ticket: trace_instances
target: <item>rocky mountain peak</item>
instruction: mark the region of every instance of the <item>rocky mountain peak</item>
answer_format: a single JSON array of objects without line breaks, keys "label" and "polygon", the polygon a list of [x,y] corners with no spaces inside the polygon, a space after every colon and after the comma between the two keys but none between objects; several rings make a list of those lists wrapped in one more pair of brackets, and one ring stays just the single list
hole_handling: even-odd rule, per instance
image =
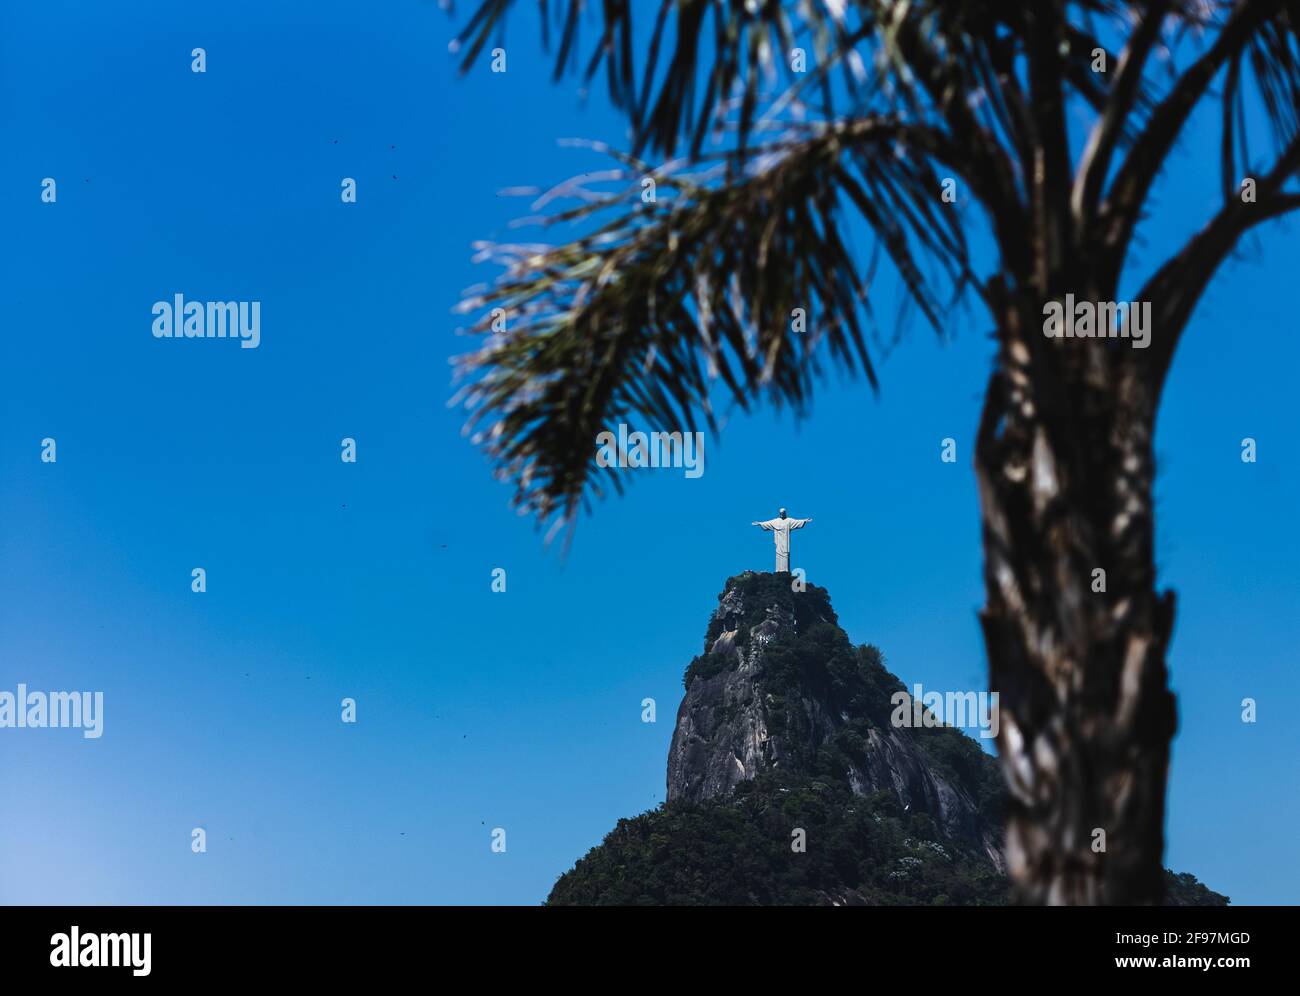
[{"label": "rocky mountain peak", "polygon": [[[668,801],[653,810],[618,822],[602,841],[559,878],[547,902],[552,905],[794,905],[1003,904],[1008,896],[1000,831],[1002,788],[995,760],[962,731],[944,726],[894,727],[892,697],[908,694],[873,645],[854,646],[840,627],[825,588],[793,589],[791,574],[746,573],[728,580],[707,626],[703,649],[688,665],[668,761]],[[1167,904],[1220,906],[1228,901],[1190,876],[1166,873]]]},{"label": "rocky mountain peak", "polygon": [[1001,867],[1000,831],[993,811],[981,811],[981,795],[997,792],[993,762],[973,741],[954,730],[895,729],[889,722],[892,695],[905,689],[884,667],[880,652],[871,646],[854,647],[839,625],[826,589],[811,585],[795,591],[791,574],[747,573],[728,579],[706,632],[704,653],[692,661],[683,680],[687,690],[679,709],[668,757],[667,800],[697,803],[730,795],[741,783],[770,772],[796,777],[812,776],[842,782],[858,797],[887,790],[907,809],[930,814],[944,833],[977,848]]}]

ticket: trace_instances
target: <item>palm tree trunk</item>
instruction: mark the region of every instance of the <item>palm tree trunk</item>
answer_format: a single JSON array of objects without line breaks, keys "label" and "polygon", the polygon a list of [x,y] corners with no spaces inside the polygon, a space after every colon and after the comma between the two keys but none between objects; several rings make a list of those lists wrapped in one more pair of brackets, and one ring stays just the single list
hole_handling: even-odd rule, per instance
[{"label": "palm tree trunk", "polygon": [[1174,699],[1168,689],[1165,655],[1173,620],[1173,594],[1156,592],[1153,548],[1154,400],[1140,361],[1126,341],[1044,339],[1039,313],[1019,301],[999,315],[1001,352],[989,386],[976,449],[976,467],[982,506],[987,604],[981,618],[990,665],[990,688],[999,695],[1000,725],[997,742],[1007,788],[1007,861],[1017,901],[1042,904],[1155,904],[1162,899],[1164,805],[1169,746],[1176,725]]}]

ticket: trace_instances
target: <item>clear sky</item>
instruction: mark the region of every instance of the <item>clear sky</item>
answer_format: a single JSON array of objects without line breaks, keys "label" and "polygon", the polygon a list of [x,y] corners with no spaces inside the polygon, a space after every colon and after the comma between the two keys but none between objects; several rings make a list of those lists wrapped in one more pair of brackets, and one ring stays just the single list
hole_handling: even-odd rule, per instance
[{"label": "clear sky", "polygon": [[[458,77],[447,46],[455,27],[434,3],[13,3],[0,8],[0,194],[6,327],[0,342],[0,687],[104,691],[104,736],[88,741],[72,730],[0,730],[0,902],[54,903],[409,902],[532,903],[618,820],[662,801],[667,746],[686,668],[728,575],[772,566],[772,538],[748,525],[781,507],[817,521],[794,537],[795,563],[828,590],[852,639],[879,644],[897,675],[935,689],[985,688],[978,509],[969,456],[990,354],[984,319],[957,320],[946,343],[918,324],[882,368],[883,392],[832,379],[802,425],[766,411],[730,420],[695,481],[674,470],[648,471],[582,521],[567,559],[507,506],[510,494],[461,435],[462,414],[450,409],[450,357],[469,348],[451,309],[464,288],[495,273],[471,262],[473,239],[504,235],[528,203],[497,192],[607,166],[557,138],[624,138],[600,92],[584,105],[574,79],[552,86],[529,4],[507,32],[508,72]],[[1166,863],[1245,903],[1300,901],[1297,698],[1298,588],[1295,284],[1300,260],[1295,222],[1274,227],[1210,289],[1183,344],[1159,421],[1159,568],[1181,599],[1170,664],[1182,718],[1173,753]],[[1217,158],[1212,131],[1199,125],[1166,181],[1146,252],[1153,261],[1210,208]],[[151,306],[179,292],[191,299],[261,301],[261,345],[153,338]],[[1259,723],[1239,721],[1244,696],[1258,699]],[[1242,437],[1258,439],[1259,463],[1240,461]],[[939,462],[942,438],[958,440],[958,463]],[[357,204],[340,202],[341,178],[357,179]],[[357,699],[358,723],[340,722],[342,698]],[[207,73],[190,72],[193,47],[207,49]],[[357,440],[357,463],[340,461],[341,438]],[[192,828],[207,830],[207,854],[191,853]],[[44,437],[57,439],[57,464],[40,462]],[[642,698],[657,700],[658,723],[641,722]],[[41,203],[42,178],[57,180],[57,203]],[[506,853],[490,851],[491,828],[506,828]],[[192,568],[207,570],[207,592],[191,592]],[[495,567],[507,570],[507,593],[489,590]]]}]

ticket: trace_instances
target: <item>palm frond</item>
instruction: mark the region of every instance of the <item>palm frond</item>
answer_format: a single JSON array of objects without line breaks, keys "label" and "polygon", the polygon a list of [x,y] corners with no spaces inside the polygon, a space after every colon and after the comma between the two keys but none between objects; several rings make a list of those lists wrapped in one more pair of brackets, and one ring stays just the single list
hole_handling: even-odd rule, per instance
[{"label": "palm frond", "polygon": [[[579,65],[579,34],[586,10],[600,23],[584,71],[589,80],[605,65],[612,100],[632,126],[632,153],[620,157],[630,192],[594,197],[550,220],[590,226],[590,233],[565,245],[491,247],[506,272],[495,285],[463,302],[485,313],[473,330],[486,335],[482,348],[458,361],[472,428],[525,510],[571,520],[584,496],[623,486],[617,470],[595,466],[595,436],[613,422],[636,417],[670,430],[715,426],[715,401],[746,407],[760,397],[803,411],[824,359],[875,380],[863,322],[871,320],[867,281],[847,238],[846,218],[869,230],[900,278],[905,302],[937,327],[953,292],[973,283],[988,300],[1014,294],[1049,296],[1080,280],[1115,289],[1153,184],[1194,110],[1221,84],[1221,170],[1226,202],[1248,169],[1267,177],[1260,189],[1273,201],[1245,211],[1230,206],[1154,279],[1168,323],[1156,354],[1168,359],[1198,294],[1243,232],[1296,207],[1292,191],[1300,119],[1300,0],[970,0],[660,0],[639,61],[631,0],[538,0],[547,42],[557,33],[555,75]],[[982,285],[973,280],[962,224],[938,195],[940,164],[985,209],[998,251],[996,278]],[[502,27],[514,0],[481,0],[461,34],[466,69]],[[1253,163],[1245,94],[1257,95],[1277,156],[1272,167]],[[1076,105],[1097,115],[1074,168],[1069,108]],[[682,146],[685,163],[652,169],[637,157]],[[629,208],[645,175],[659,184],[659,202]],[[795,46],[811,49],[807,74],[793,73],[787,57]],[[793,309],[803,308],[810,332],[801,338],[789,330]],[[1096,49],[1106,52],[1109,72],[1092,72]],[[1118,34],[1123,44],[1117,56],[1101,40]],[[508,331],[491,332],[505,315]]]},{"label": "palm frond", "polygon": [[[652,25],[645,61],[638,66],[634,53],[634,13],[632,0],[538,0],[544,43],[549,47],[552,29],[559,32],[554,71],[557,78],[576,63],[582,14],[600,6],[600,25],[582,76],[589,82],[605,64],[611,102],[627,114],[633,129],[633,150],[672,153],[681,139],[688,138],[692,152],[698,154],[713,127],[734,107],[739,107],[738,143],[746,144],[762,94],[783,79],[788,85],[799,81],[789,59],[793,48],[807,46],[810,68],[837,63],[864,34],[865,6],[840,0],[800,0],[792,5],[781,0],[661,0]],[[514,0],[482,0],[457,36],[462,72],[470,69],[494,34],[500,37]],[[818,79],[828,112],[832,101],[832,89],[823,76]],[[859,84],[855,76],[846,73],[845,86],[851,96]]]},{"label": "palm frond", "polygon": [[1275,149],[1286,147],[1296,133],[1296,109],[1300,88],[1300,65],[1296,45],[1300,6],[1295,0],[1239,0],[1235,2],[1180,4],[1163,28],[1165,40],[1194,31],[1211,41],[1183,71],[1171,70],[1173,82],[1156,97],[1155,83],[1143,82],[1151,112],[1139,121],[1140,131],[1105,190],[1095,224],[1108,256],[1102,283],[1113,285],[1124,263],[1130,242],[1146,207],[1149,192],[1190,117],[1218,79],[1223,81],[1221,155],[1222,185],[1226,195],[1237,187],[1248,155],[1242,88],[1250,84],[1261,95]]},{"label": "palm frond", "polygon": [[[788,136],[753,148],[738,164],[731,156],[689,175],[653,170],[624,155],[630,189],[561,214],[554,220],[596,224],[590,234],[559,247],[495,246],[487,251],[506,267],[496,285],[463,301],[463,309],[483,312],[472,330],[486,337],[481,349],[458,359],[458,374],[468,382],[460,398],[470,411],[470,428],[504,477],[516,481],[516,504],[542,517],[575,515],[582,495],[623,486],[616,469],[596,467],[596,436],[620,421],[638,420],[663,431],[716,428],[714,406],[720,397],[745,409],[759,396],[802,413],[821,369],[822,351],[837,366],[876,381],[863,323],[870,320],[868,290],[846,233],[852,216],[865,223],[898,272],[910,299],[935,327],[969,276],[968,249],[955,210],[936,196],[942,183],[925,155],[902,155],[902,142],[927,140],[893,119],[873,118]],[[643,174],[656,179],[657,203],[627,208]],[[796,309],[803,309],[807,332],[793,332]],[[494,319],[507,322],[507,331],[492,333]],[[937,263],[937,272],[927,274],[924,259]],[[742,179],[717,183],[719,174]]]}]

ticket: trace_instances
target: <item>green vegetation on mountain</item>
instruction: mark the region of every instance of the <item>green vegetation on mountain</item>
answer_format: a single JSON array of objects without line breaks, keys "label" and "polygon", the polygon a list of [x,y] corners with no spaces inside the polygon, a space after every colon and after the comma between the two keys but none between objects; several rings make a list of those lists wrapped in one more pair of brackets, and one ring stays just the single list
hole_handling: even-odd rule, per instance
[{"label": "green vegetation on mountain", "polygon": [[[767,774],[738,787],[733,797],[694,805],[671,803],[632,819],[622,819],[604,841],[555,884],[548,905],[819,905],[832,904],[901,905],[929,904],[992,905],[1006,902],[1006,882],[989,861],[944,841],[927,814],[905,813],[891,792],[858,798],[837,782],[806,778],[785,782]],[[793,851],[795,828],[806,831],[806,853]]]},{"label": "green vegetation on mountain", "polygon": [[[792,589],[790,575],[746,573],[729,579],[706,631],[704,651],[685,669],[685,693],[669,765],[669,800],[651,812],[620,821],[604,840],[555,883],[548,905],[1003,905],[1009,899],[1009,883],[996,859],[1000,851],[1003,787],[996,760],[976,740],[922,712],[933,725],[894,726],[895,696],[909,693],[873,645],[854,646],[837,620],[825,588]],[[1165,874],[1169,905],[1225,905],[1227,900],[1188,875]],[[745,776],[716,778],[719,769],[727,777],[738,764]]]},{"label": "green vegetation on mountain", "polygon": [[[836,784],[808,778],[785,783],[768,774],[738,787],[733,797],[697,805],[670,803],[631,819],[621,819],[604,840],[555,883],[547,905],[1006,905],[1008,882],[986,857],[962,849],[940,835],[928,815],[903,812],[891,792],[858,798]],[[1209,889],[1190,874],[1165,871],[1165,906],[1225,906],[1229,899]],[[795,827],[806,831],[806,853],[796,853],[792,847]]]}]

